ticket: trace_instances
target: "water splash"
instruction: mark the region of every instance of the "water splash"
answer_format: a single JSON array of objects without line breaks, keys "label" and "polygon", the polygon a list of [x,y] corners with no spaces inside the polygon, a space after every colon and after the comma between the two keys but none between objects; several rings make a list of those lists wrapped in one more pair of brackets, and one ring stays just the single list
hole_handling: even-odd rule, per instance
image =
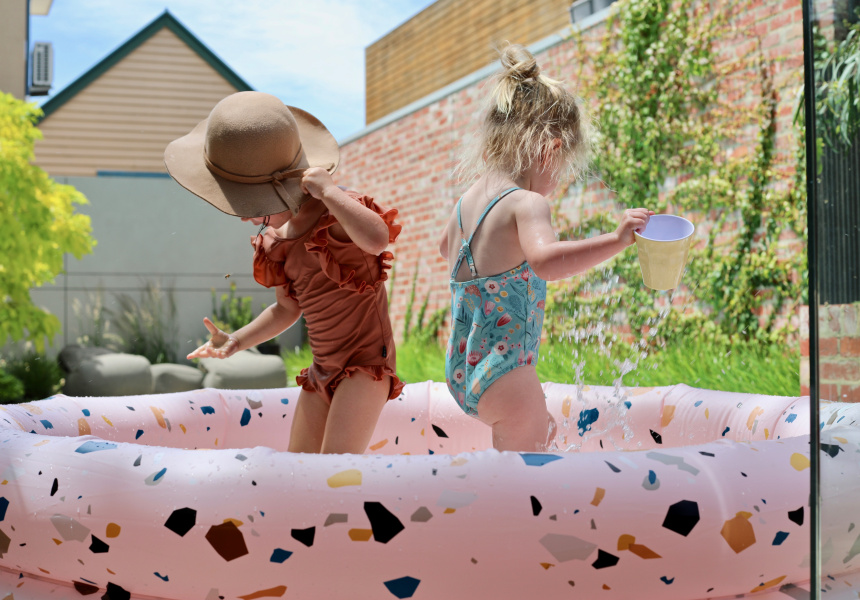
[{"label": "water splash", "polygon": [[[675,291],[655,298],[658,306],[622,307],[620,295],[611,293],[620,285],[620,278],[611,268],[602,267],[600,280],[587,285],[581,296],[595,300],[591,302],[571,302],[568,306],[570,318],[567,322],[577,324],[565,331],[555,331],[556,347],[569,346],[572,359],[570,363],[577,394],[570,407],[569,415],[559,423],[555,446],[563,447],[565,451],[578,451],[588,442],[598,438],[601,448],[605,450],[641,448],[645,440],[634,440],[634,433],[626,417],[631,404],[629,388],[638,386],[637,373],[640,366],[654,351],[665,347],[665,342],[657,340],[662,326],[672,311]],[[586,353],[605,357],[611,361],[612,394],[588,405],[585,399]],[[645,320],[649,333],[635,342],[622,339],[617,332],[619,328],[633,319],[623,317],[624,313],[636,315],[637,310],[651,310],[658,308],[656,315]],[[601,414],[587,429],[579,427],[583,422],[580,416],[596,409]],[[653,363],[646,368],[655,369],[660,365]],[[627,354],[627,358],[615,358]],[[598,375],[605,375],[602,369]]]}]

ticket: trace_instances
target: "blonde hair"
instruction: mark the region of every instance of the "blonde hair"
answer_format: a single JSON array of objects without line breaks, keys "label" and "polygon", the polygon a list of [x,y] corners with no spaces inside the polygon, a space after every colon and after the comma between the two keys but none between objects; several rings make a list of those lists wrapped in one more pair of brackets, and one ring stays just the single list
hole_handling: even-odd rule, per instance
[{"label": "blonde hair", "polygon": [[501,70],[494,78],[495,82],[480,131],[456,168],[459,175],[468,179],[490,170],[496,170],[514,178],[518,177],[546,152],[556,139],[561,142],[555,163],[551,168],[558,172],[578,178],[587,170],[591,152],[593,126],[580,100],[557,81],[542,74],[534,56],[522,46],[510,44],[500,51]]}]

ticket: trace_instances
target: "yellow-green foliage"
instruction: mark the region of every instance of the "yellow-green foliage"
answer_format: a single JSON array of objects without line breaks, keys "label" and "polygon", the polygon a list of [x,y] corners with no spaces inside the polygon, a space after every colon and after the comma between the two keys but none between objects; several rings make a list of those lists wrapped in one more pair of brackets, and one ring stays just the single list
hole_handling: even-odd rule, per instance
[{"label": "yellow-green foliage", "polygon": [[42,134],[34,125],[42,111],[35,105],[25,103],[8,94],[0,93],[0,326],[0,343],[28,339],[41,351],[45,338],[51,339],[60,327],[58,318],[34,304],[30,295],[31,289],[53,281],[62,270],[64,253],[70,253],[79,258],[92,251],[96,241],[91,237],[90,217],[75,213],[74,205],[87,203],[86,198],[73,187],[56,183],[41,169],[33,164],[35,142]]}]

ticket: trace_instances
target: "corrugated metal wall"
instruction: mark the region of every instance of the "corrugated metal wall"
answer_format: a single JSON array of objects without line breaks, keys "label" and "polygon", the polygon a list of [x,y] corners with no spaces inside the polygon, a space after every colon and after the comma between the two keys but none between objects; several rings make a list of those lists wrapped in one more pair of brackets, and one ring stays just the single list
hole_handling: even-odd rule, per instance
[{"label": "corrugated metal wall", "polygon": [[853,144],[832,148],[826,145],[820,157],[821,171],[818,177],[818,188],[819,284],[820,302],[832,304],[843,304],[860,301],[860,134],[857,134]]}]

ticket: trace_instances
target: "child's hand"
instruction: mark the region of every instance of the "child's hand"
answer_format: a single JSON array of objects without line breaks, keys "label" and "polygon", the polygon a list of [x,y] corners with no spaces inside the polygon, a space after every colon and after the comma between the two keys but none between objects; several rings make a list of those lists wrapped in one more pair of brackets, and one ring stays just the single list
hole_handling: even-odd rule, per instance
[{"label": "child's hand", "polygon": [[636,242],[633,232],[635,231],[641,234],[649,222],[650,216],[656,214],[652,211],[644,208],[631,209],[625,210],[620,223],[615,232],[619,239],[626,247]]},{"label": "child's hand", "polygon": [[313,167],[306,170],[301,181],[301,189],[307,194],[315,198],[322,200],[326,189],[331,186],[335,186],[334,182],[329,172],[322,168],[318,167]]},{"label": "child's hand", "polygon": [[187,355],[187,359],[202,358],[226,358],[236,353],[239,349],[239,341],[233,334],[229,334],[216,327],[207,316],[204,320],[204,324],[211,334],[210,340]]}]

